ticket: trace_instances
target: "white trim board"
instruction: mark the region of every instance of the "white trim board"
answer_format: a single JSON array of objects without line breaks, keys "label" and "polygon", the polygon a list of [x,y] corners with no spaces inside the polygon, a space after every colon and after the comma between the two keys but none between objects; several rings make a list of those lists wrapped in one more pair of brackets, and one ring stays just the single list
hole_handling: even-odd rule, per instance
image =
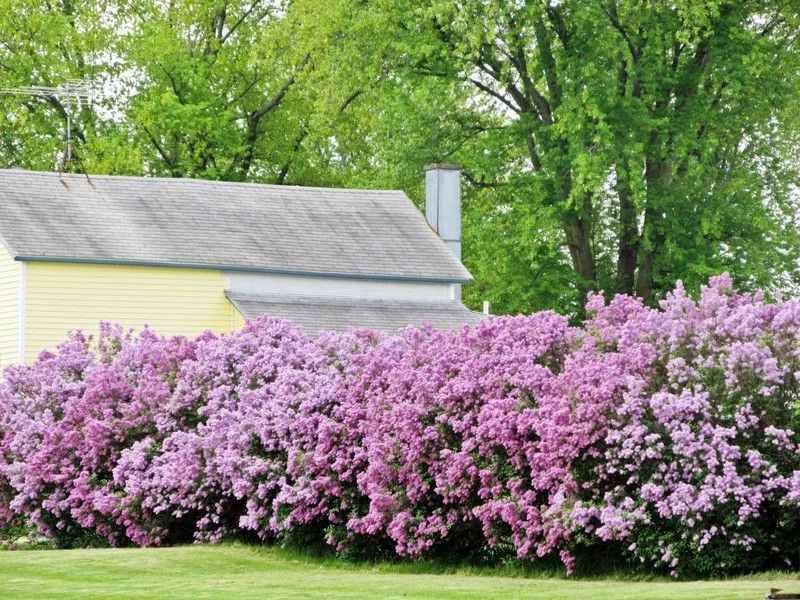
[{"label": "white trim board", "polygon": [[25,352],[26,348],[26,263],[20,262],[19,280],[18,319],[18,358],[19,364],[25,364],[26,360]]}]

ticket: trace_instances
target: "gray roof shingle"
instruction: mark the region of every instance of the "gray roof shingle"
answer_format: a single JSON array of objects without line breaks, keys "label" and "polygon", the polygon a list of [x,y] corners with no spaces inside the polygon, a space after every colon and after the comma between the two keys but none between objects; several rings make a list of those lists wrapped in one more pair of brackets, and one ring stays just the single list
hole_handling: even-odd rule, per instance
[{"label": "gray roof shingle", "polygon": [[452,254],[403,192],[300,187],[176,179],[106,176],[91,176],[91,182],[82,176],[12,170],[0,170],[0,238],[19,260],[63,260],[86,262],[191,266],[201,268],[229,268],[258,271],[465,282],[472,276]]},{"label": "gray roof shingle", "polygon": [[246,319],[251,319],[265,315],[284,318],[302,327],[313,336],[324,330],[345,330],[352,326],[379,330],[391,333],[409,325],[420,325],[427,322],[442,330],[455,329],[467,324],[475,323],[487,316],[468,309],[459,302],[428,300],[409,300],[281,295],[266,295],[227,291],[226,295]]}]

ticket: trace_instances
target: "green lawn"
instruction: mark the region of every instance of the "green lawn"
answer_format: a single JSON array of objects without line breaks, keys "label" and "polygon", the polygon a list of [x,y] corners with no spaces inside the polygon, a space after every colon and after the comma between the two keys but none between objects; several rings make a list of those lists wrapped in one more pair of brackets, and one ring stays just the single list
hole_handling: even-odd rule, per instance
[{"label": "green lawn", "polygon": [[424,567],[397,565],[359,566],[331,560],[319,561],[273,548],[224,545],[220,546],[193,546],[158,549],[118,549],[22,551],[0,552],[0,598],[53,599],[84,598],[162,598],[185,599],[220,598],[339,598],[343,599],[374,598],[483,598],[500,599],[527,598],[547,600],[626,599],[642,600],[759,599],[773,586],[800,591],[800,575],[779,574],[712,582],[630,581],[608,579],[576,580],[542,577],[532,578],[477,574],[469,571],[446,573],[424,573]]}]

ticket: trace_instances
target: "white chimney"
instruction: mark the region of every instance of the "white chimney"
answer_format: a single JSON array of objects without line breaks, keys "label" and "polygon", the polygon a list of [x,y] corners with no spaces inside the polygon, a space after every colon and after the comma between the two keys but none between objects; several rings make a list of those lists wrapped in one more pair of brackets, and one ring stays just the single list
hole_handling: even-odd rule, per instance
[{"label": "white chimney", "polygon": [[426,193],[425,214],[430,225],[443,240],[457,258],[461,260],[461,166],[439,163],[426,166]]}]

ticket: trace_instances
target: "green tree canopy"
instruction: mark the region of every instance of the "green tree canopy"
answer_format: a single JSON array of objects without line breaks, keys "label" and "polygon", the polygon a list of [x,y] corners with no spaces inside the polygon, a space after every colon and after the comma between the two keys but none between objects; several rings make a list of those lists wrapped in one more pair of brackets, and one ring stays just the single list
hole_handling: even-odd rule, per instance
[{"label": "green tree canopy", "polygon": [[[518,278],[542,278],[548,301],[564,307],[565,282],[571,281],[578,302],[586,288],[600,288],[655,299],[681,277],[693,286],[724,268],[734,272],[743,285],[770,285],[797,272],[796,198],[791,195],[797,180],[797,111],[800,18],[797,3],[709,1],[649,2],[614,0],[543,2],[440,1],[423,6],[403,0],[384,0],[382,9],[397,18],[398,29],[418,39],[408,57],[410,71],[464,82],[484,112],[495,116],[504,126],[484,133],[483,154],[457,152],[478,192],[478,214],[470,215],[470,232],[482,258],[467,258],[502,306],[524,309],[530,298],[517,305],[506,294],[525,296],[526,285]],[[566,249],[570,274],[559,273]]]}]

